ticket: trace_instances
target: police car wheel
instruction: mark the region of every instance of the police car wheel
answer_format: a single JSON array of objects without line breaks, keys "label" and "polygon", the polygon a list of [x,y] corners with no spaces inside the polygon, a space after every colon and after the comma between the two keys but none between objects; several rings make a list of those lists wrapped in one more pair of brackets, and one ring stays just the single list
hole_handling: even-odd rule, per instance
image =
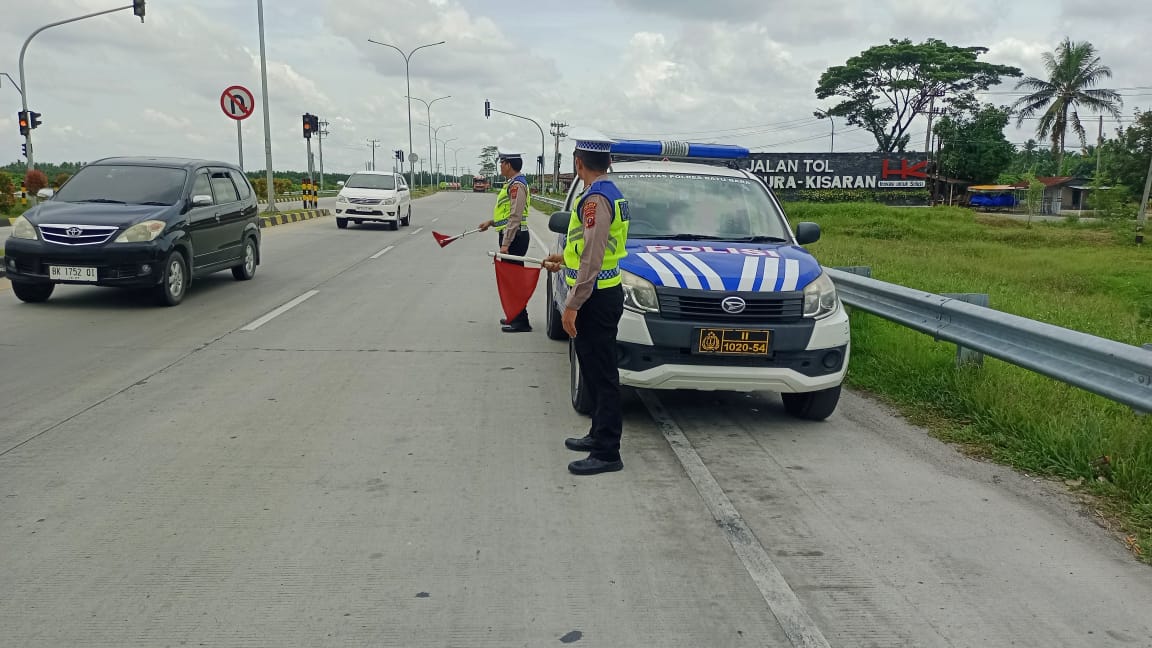
[{"label": "police car wheel", "polygon": [[546,295],[548,304],[546,315],[546,334],[549,339],[556,340],[567,340],[569,337],[567,333],[563,328],[562,317],[554,301],[553,285],[552,275],[549,274],[546,281],[547,285]]},{"label": "police car wheel", "polygon": [[575,342],[570,340],[569,347],[570,369],[570,399],[574,410],[578,413],[584,415],[590,415],[592,408],[591,397],[587,389],[584,388],[580,373],[580,365],[578,357],[575,350]]},{"label": "police car wheel", "polygon": [[817,421],[822,421],[828,418],[836,409],[841,393],[841,385],[836,387],[818,391],[803,393],[785,393],[781,394],[785,409],[792,416],[803,419]]},{"label": "police car wheel", "polygon": [[348,224],[348,220],[345,218],[336,217],[336,223],[337,227],[341,229],[345,229]]}]

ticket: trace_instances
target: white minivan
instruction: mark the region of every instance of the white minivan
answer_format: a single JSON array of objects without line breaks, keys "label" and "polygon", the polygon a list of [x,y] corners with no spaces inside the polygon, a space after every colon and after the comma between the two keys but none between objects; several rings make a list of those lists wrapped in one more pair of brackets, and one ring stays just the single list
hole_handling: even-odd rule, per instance
[{"label": "white minivan", "polygon": [[386,171],[360,171],[352,174],[343,185],[336,198],[336,223],[339,228],[346,228],[349,221],[359,224],[369,221],[389,223],[394,230],[411,224],[411,193],[403,174]]}]

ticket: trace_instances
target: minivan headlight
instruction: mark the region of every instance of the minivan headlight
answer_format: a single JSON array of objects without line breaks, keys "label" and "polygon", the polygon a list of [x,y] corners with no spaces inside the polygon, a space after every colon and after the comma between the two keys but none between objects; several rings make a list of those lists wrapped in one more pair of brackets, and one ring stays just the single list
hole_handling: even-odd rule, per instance
[{"label": "minivan headlight", "polygon": [[822,271],[820,275],[804,289],[804,317],[821,318],[833,313],[837,307],[838,301],[835,286],[826,273]]},{"label": "minivan headlight", "polygon": [[23,216],[18,216],[13,225],[11,236],[18,239],[24,239],[37,240],[38,238],[35,227]]},{"label": "minivan headlight", "polygon": [[641,313],[660,312],[659,304],[654,285],[642,277],[626,271],[621,271],[622,285],[624,293],[624,306],[630,310]]},{"label": "minivan headlight", "polygon": [[134,225],[130,227],[113,241],[116,243],[124,243],[147,242],[154,240],[163,233],[166,226],[165,221],[149,220]]},{"label": "minivan headlight", "polygon": [[336,198],[336,202],[339,203],[346,203],[348,202],[348,198],[341,194],[338,194]]}]

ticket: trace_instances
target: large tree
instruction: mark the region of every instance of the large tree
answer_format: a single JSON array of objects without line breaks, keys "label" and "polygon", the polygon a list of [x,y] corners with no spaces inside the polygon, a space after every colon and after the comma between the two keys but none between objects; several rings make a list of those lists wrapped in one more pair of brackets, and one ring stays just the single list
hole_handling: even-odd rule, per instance
[{"label": "large tree", "polygon": [[1014,157],[1014,147],[1005,137],[1003,132],[1009,121],[1009,109],[986,104],[983,108],[968,115],[956,117],[944,116],[933,130],[941,139],[939,162],[941,169],[948,175],[980,184],[993,181],[1012,164]]},{"label": "large tree", "polygon": [[1019,77],[1023,73],[1017,68],[977,60],[988,48],[952,46],[934,38],[915,45],[909,40],[890,39],[888,44],[875,46],[848,60],[845,65],[831,67],[821,75],[816,92],[819,99],[837,96],[847,98],[828,112],[846,118],[848,122],[872,133],[881,152],[905,151],[911,136],[908,131],[914,119],[927,110],[935,97],[935,106],[958,111],[971,110],[977,106],[975,93],[1001,83],[1001,77]]},{"label": "large tree", "polygon": [[1067,38],[1053,52],[1045,52],[1042,57],[1048,79],[1026,77],[1017,82],[1016,89],[1030,89],[1031,93],[1017,100],[1013,106],[1017,113],[1017,128],[1026,120],[1042,111],[1036,131],[1040,138],[1050,137],[1057,168],[1061,167],[1067,129],[1070,124],[1079,138],[1082,148],[1086,146],[1086,134],[1077,110],[1081,106],[1098,113],[1107,113],[1119,119],[1122,99],[1114,90],[1094,88],[1104,79],[1113,77],[1111,69],[1101,63],[1094,46],[1088,42],[1073,42]]},{"label": "large tree", "polygon": [[494,146],[484,146],[480,154],[479,163],[480,168],[479,175],[486,177],[493,176],[496,172],[496,163],[498,155],[498,147]]},{"label": "large tree", "polygon": [[1108,176],[1131,189],[1139,195],[1142,190],[1149,167],[1149,160],[1152,155],[1152,110],[1135,113],[1132,125],[1118,130],[1116,140],[1107,140],[1104,146],[1104,161]]}]

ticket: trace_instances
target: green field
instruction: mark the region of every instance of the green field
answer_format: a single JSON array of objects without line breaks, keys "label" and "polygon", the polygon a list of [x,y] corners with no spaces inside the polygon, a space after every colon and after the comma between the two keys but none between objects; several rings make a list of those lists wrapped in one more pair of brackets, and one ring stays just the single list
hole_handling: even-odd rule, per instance
[{"label": "green field", "polygon": [[[822,239],[808,248],[827,266],[871,266],[873,278],[933,292],[988,292],[992,308],[1135,345],[1152,342],[1152,247],[1136,247],[1130,225],[1032,224],[955,208],[894,208],[868,204],[791,204],[787,205],[790,222],[813,221],[822,227]],[[931,338],[857,310],[852,315],[853,350],[848,382],[856,389],[878,395],[945,440],[962,444],[968,451],[1036,474],[1062,478],[1069,487],[1092,495],[1105,517],[1126,535],[1130,549],[1147,561],[1152,555],[1152,417],[1140,417],[1124,406],[991,358],[980,368],[955,369],[955,345],[934,342]]]}]

